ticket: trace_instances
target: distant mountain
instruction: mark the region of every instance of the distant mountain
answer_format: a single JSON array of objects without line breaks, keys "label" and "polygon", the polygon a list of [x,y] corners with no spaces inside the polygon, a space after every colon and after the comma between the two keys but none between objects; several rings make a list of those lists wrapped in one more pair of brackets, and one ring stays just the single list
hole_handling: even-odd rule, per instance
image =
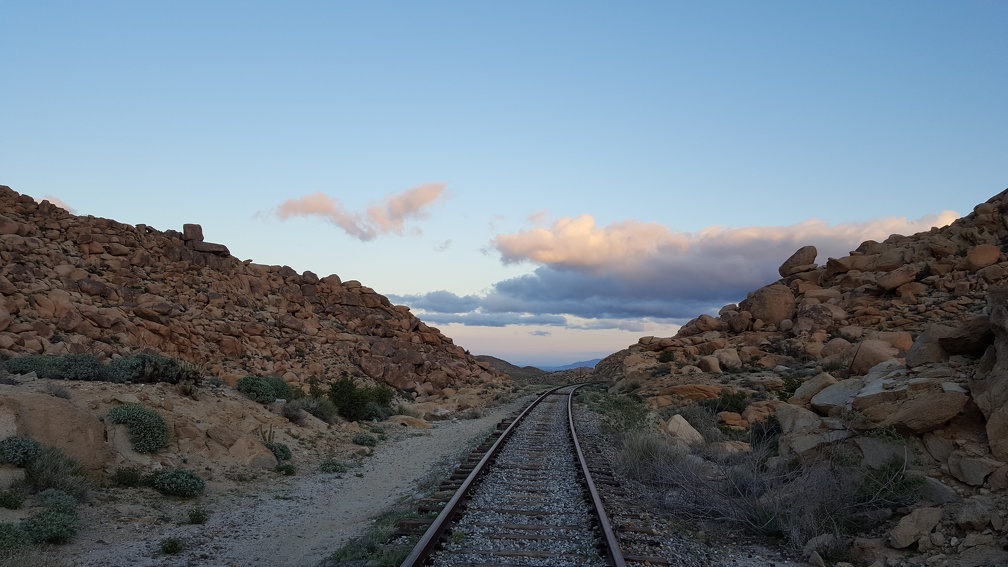
[{"label": "distant mountain", "polygon": [[592,369],[603,359],[599,358],[590,360],[572,363],[564,366],[559,366],[539,367],[541,370],[550,371],[572,370],[582,368],[588,368]]},{"label": "distant mountain", "polygon": [[541,369],[531,366],[520,367],[498,358],[487,355],[476,355],[475,357],[478,362],[483,362],[489,364],[492,368],[509,376],[514,380],[525,382],[533,382],[542,381],[549,373]]}]

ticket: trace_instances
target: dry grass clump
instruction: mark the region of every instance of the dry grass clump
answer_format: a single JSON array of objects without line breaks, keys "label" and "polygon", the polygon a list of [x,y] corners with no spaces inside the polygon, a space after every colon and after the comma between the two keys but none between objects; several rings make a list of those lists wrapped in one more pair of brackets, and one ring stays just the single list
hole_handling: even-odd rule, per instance
[{"label": "dry grass clump", "polygon": [[878,512],[907,505],[915,501],[922,482],[920,478],[906,475],[906,460],[894,460],[875,470],[860,466],[856,457],[839,449],[814,459],[787,462],[776,456],[776,437],[763,438],[749,452],[727,452],[710,443],[687,449],[663,433],[639,432],[624,434],[621,448],[623,473],[655,489],[663,506],[690,521],[709,521],[743,528],[753,533],[781,538],[798,549],[814,538],[840,546],[844,535],[872,526],[872,519],[887,516]]}]

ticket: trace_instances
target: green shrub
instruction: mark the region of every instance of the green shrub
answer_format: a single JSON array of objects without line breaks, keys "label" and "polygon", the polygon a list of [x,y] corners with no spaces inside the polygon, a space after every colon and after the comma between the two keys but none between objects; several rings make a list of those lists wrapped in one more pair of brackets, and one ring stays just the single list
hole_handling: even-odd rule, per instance
[{"label": "green shrub", "polygon": [[361,433],[354,436],[353,435],[352,442],[358,445],[372,447],[377,445],[378,439],[374,436],[369,434]]},{"label": "green shrub", "polygon": [[32,540],[22,527],[16,524],[6,523],[0,523],[0,557],[6,557],[22,550],[32,547],[33,543]]},{"label": "green shrub", "polygon": [[76,514],[78,502],[74,497],[62,490],[50,488],[38,493],[37,497],[44,508],[67,514]]},{"label": "green shrub", "polygon": [[200,525],[205,524],[209,516],[209,514],[206,509],[197,506],[189,509],[187,513],[188,524],[196,524]]},{"label": "green shrub", "polygon": [[26,519],[21,522],[21,527],[32,541],[36,543],[65,543],[69,541],[76,535],[79,525],[75,515],[52,509],[47,509],[42,512]]},{"label": "green shrub", "polygon": [[139,404],[125,404],[111,409],[107,417],[113,423],[126,424],[132,445],[137,452],[146,453],[154,452],[168,445],[168,427],[164,420],[159,413],[152,409],[147,408]]},{"label": "green shrub", "polygon": [[26,437],[12,436],[0,441],[0,461],[22,467],[39,453],[41,445],[38,441]]},{"label": "green shrub", "polygon": [[0,491],[0,507],[13,510],[21,509],[24,499],[24,495],[21,491],[13,489]]},{"label": "green shrub", "polygon": [[272,403],[278,399],[282,399],[289,400],[295,397],[293,389],[281,378],[273,376],[266,377],[260,376],[247,376],[238,380],[236,384],[236,389],[254,401],[265,404]]},{"label": "green shrub", "polygon": [[732,412],[741,414],[749,405],[749,400],[747,394],[743,391],[731,391],[723,389],[718,398],[700,401],[700,405],[708,409],[713,413],[728,412]]},{"label": "green shrub", "polygon": [[391,403],[395,392],[389,387],[385,385],[366,387],[357,387],[349,377],[344,377],[331,384],[327,396],[336,408],[339,415],[350,421],[359,421],[369,419],[384,419],[392,415]]},{"label": "green shrub", "polygon": [[151,481],[151,485],[157,490],[163,494],[171,496],[188,497],[194,497],[203,493],[205,489],[205,481],[195,473],[186,469],[176,468],[155,472]]},{"label": "green shrub", "polygon": [[203,379],[198,366],[157,354],[141,353],[136,355],[114,359],[109,365],[107,372],[110,381],[121,383],[129,382],[138,383],[155,383],[162,382],[176,384],[185,381],[191,381],[196,385]]},{"label": "green shrub", "polygon": [[39,378],[48,379],[62,379],[92,381],[97,380],[104,380],[107,376],[105,367],[94,355],[86,354],[74,354],[65,356],[45,355],[30,355],[18,357],[5,361],[2,365],[10,372],[16,374],[24,374],[35,372]]},{"label": "green shrub", "polygon": [[180,553],[185,548],[184,543],[180,538],[170,537],[160,541],[159,546],[162,553],[168,555],[174,555]]},{"label": "green shrub", "polygon": [[289,463],[278,464],[276,468],[275,466],[275,471],[283,474],[287,476],[291,476],[295,474],[297,469],[293,464]]},{"label": "green shrub", "polygon": [[137,467],[118,467],[110,479],[116,484],[123,487],[131,488],[140,486],[144,484],[142,472]]},{"label": "green shrub", "polygon": [[657,360],[662,363],[666,363],[674,361],[675,357],[675,351],[671,349],[667,350],[664,350],[659,353]]},{"label": "green shrub", "polygon": [[292,453],[290,449],[286,444],[278,442],[267,442],[266,445],[270,450],[278,461],[286,461],[292,459]]},{"label": "green shrub", "polygon": [[79,501],[83,500],[89,485],[84,468],[78,463],[64,454],[58,448],[43,446],[37,455],[25,465],[25,482],[37,491],[41,491],[51,488],[62,490]]},{"label": "green shrub", "polygon": [[320,398],[306,397],[290,401],[285,404],[283,410],[283,415],[298,425],[303,425],[303,415],[300,415],[301,411],[306,412],[327,423],[332,423],[338,414],[336,406],[328,398]]},{"label": "green shrub", "polygon": [[322,461],[319,466],[320,472],[327,473],[334,473],[340,474],[348,472],[347,466],[343,463],[335,459],[330,458]]}]

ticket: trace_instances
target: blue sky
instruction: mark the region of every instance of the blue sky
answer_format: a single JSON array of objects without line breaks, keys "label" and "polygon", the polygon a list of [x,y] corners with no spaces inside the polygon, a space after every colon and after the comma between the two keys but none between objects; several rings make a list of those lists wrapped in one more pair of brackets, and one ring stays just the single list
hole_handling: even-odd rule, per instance
[{"label": "blue sky", "polygon": [[668,336],[691,317],[743,299],[746,292],[776,279],[776,267],[800,245],[816,244],[821,259],[844,254],[862,241],[941,226],[1008,187],[1008,2],[566,2],[64,2],[0,0],[0,183],[37,198],[57,199],[75,212],[168,229],[199,222],[208,240],[226,244],[240,258],[359,280],[403,305],[471,351],[523,364],[559,364],[607,355],[649,334]]}]

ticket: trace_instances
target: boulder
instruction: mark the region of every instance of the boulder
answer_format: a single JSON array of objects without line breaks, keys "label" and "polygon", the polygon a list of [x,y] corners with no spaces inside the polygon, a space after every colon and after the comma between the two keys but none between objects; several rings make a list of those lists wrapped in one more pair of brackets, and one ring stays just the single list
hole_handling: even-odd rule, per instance
[{"label": "boulder", "polygon": [[851,409],[851,404],[854,398],[864,385],[863,380],[858,378],[850,378],[829,385],[818,392],[810,399],[809,404],[818,412],[823,415],[838,416]]},{"label": "boulder", "polygon": [[5,424],[0,438],[16,435],[33,438],[43,444],[56,447],[91,471],[96,472],[104,469],[112,454],[105,445],[105,424],[92,414],[75,406],[66,399],[40,394],[20,394],[16,397],[0,394],[0,424]]},{"label": "boulder", "polygon": [[681,441],[687,445],[702,444],[704,440],[703,436],[684,418],[679,414],[675,414],[665,422],[663,429],[673,437]]},{"label": "boulder", "polygon": [[796,389],[794,393],[788,401],[791,404],[806,406],[812,398],[818,393],[825,388],[838,382],[833,376],[825,372],[823,372],[804,382]]},{"label": "boulder", "polygon": [[899,350],[895,348],[885,341],[876,339],[869,339],[860,342],[854,349],[853,358],[850,365],[850,370],[852,374],[859,375],[863,375],[869,372],[872,368],[881,363],[895,359],[899,355]]},{"label": "boulder", "polygon": [[780,266],[778,271],[781,277],[786,277],[796,273],[803,272],[815,267],[815,260],[818,253],[816,247],[811,245],[800,248],[794,253]]},{"label": "boulder", "polygon": [[943,513],[941,508],[933,507],[922,507],[914,510],[900,520],[895,528],[890,532],[889,541],[890,545],[897,549],[907,548],[932,532],[941,520]]},{"label": "boulder", "polygon": [[914,281],[917,275],[917,267],[912,264],[907,264],[893,270],[879,277],[876,284],[884,291],[892,291],[905,284]]},{"label": "boulder", "polygon": [[1008,286],[992,286],[988,289],[987,302],[989,320],[994,337],[994,342],[990,357],[986,356],[969,382],[970,391],[977,406],[987,420],[987,435],[990,440],[992,454],[998,459],[1008,462]]},{"label": "boulder", "polygon": [[751,313],[754,319],[758,319],[768,324],[779,325],[783,320],[791,318],[795,311],[795,297],[790,288],[781,284],[773,284],[759,289],[752,293],[747,299],[740,303],[740,309]]}]

